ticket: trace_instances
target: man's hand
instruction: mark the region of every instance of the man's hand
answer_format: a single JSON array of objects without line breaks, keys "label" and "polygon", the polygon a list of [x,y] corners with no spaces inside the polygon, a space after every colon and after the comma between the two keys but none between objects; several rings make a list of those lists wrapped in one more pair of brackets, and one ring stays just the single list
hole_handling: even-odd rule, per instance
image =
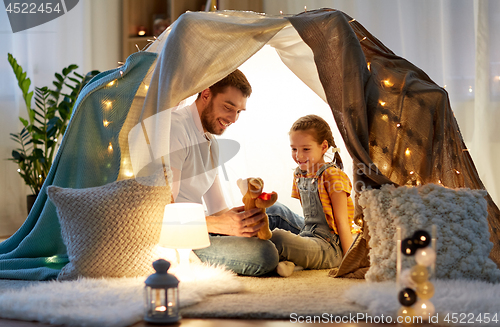
[{"label": "man's hand", "polygon": [[[252,237],[257,235],[257,233],[264,224],[265,214],[258,207],[244,212],[244,206],[239,207],[235,207],[216,216],[207,216],[207,225],[209,233],[214,233],[235,236]],[[255,227],[251,225],[256,224]]]}]

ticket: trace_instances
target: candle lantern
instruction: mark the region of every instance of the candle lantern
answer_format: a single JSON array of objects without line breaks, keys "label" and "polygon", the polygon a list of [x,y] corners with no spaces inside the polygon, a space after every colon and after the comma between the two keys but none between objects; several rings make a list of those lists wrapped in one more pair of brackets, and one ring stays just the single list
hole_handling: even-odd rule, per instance
[{"label": "candle lantern", "polygon": [[168,269],[170,268],[170,262],[161,259],[154,262],[153,266],[156,272],[148,277],[145,282],[145,300],[146,304],[144,320],[151,323],[166,324],[178,322],[181,318],[179,314],[179,305],[178,288],[179,280],[173,275],[168,273]]}]

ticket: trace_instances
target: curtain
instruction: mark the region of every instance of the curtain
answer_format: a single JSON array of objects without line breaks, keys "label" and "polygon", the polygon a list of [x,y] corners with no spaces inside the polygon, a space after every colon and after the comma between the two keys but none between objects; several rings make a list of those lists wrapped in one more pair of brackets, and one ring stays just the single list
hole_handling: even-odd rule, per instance
[{"label": "curtain", "polygon": [[[396,54],[408,60],[427,73],[432,80],[446,89],[449,95],[451,106],[458,121],[460,130],[478,171],[481,179],[496,204],[500,203],[500,172],[496,171],[495,164],[499,158],[500,138],[496,132],[496,127],[500,119],[500,41],[495,32],[500,29],[500,2],[484,0],[383,0],[375,1],[361,0],[264,0],[264,10],[268,15],[295,14],[302,11],[328,7],[343,11],[358,21],[376,37]],[[343,153],[343,161],[348,160]]]},{"label": "curtain", "polygon": [[7,160],[16,146],[8,134],[20,132],[22,126],[18,118],[27,116],[25,105],[14,74],[7,60],[8,52],[13,55],[31,80],[31,87],[52,86],[55,72],[59,72],[70,64],[79,65],[78,73],[83,74],[95,69],[103,71],[115,68],[120,57],[121,17],[120,0],[101,1],[97,0],[81,0],[74,8],[62,16],[45,24],[13,34],[11,29],[6,10],[0,9],[0,172],[0,237],[13,234],[26,219],[26,197],[30,192],[17,172],[17,165]]}]

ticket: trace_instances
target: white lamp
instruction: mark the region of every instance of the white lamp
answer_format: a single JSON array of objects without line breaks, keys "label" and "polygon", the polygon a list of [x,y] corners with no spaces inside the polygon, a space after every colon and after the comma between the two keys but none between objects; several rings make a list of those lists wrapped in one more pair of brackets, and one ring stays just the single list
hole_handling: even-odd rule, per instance
[{"label": "white lamp", "polygon": [[173,203],[165,206],[163,222],[160,238],[159,246],[176,249],[179,254],[181,264],[189,264],[189,254],[192,249],[201,249],[209,246],[210,244],[206,222],[205,213],[202,205],[195,203]]}]

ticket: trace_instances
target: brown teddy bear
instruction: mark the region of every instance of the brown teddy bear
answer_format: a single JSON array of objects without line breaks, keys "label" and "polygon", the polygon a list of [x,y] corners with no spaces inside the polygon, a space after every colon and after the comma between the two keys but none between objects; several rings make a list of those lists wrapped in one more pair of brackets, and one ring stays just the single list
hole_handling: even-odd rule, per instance
[{"label": "brown teddy bear", "polygon": [[[244,207],[245,211],[255,208],[261,208],[261,212],[265,213],[265,209],[273,205],[277,200],[277,192],[268,193],[262,192],[264,184],[262,178],[248,178],[244,180],[238,178],[237,184],[241,191],[243,195],[243,199]],[[272,234],[269,228],[269,223],[268,218],[266,213],[264,226],[258,231],[257,237],[264,240],[267,240],[271,238]]]}]

